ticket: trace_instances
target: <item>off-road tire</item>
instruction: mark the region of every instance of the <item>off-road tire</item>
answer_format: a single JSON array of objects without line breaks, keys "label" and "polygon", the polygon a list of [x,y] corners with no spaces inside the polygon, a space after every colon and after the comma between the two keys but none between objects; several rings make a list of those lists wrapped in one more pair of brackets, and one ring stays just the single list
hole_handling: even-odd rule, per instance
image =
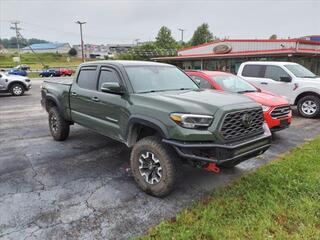
[{"label": "off-road tire", "polygon": [[10,89],[11,94],[14,96],[22,96],[24,94],[25,90],[24,86],[22,84],[16,83],[12,85]]},{"label": "off-road tire", "polygon": [[[135,180],[138,186],[144,191],[148,194],[158,197],[163,197],[167,195],[172,191],[178,176],[179,164],[179,160],[175,151],[169,146],[163,143],[159,137],[153,136],[148,136],[138,141],[134,146],[132,150],[130,160],[132,173]],[[148,152],[154,154],[155,158],[160,161],[159,162],[162,169],[161,173],[160,181],[153,184],[148,183],[146,179],[142,176],[139,168],[141,164],[140,160],[143,154],[146,155]]]},{"label": "off-road tire", "polygon": [[69,122],[64,119],[56,107],[51,107],[53,108],[50,108],[48,116],[49,127],[52,137],[57,141],[63,141],[68,138],[69,134],[70,128]]},{"label": "off-road tire", "polygon": [[[319,116],[320,112],[320,98],[316,96],[312,95],[310,95],[300,98],[297,104],[297,108],[300,115],[307,118],[313,118]],[[309,114],[307,114],[305,110],[303,110],[304,103],[309,103],[307,102],[314,103],[316,107],[316,109],[313,113]]]}]

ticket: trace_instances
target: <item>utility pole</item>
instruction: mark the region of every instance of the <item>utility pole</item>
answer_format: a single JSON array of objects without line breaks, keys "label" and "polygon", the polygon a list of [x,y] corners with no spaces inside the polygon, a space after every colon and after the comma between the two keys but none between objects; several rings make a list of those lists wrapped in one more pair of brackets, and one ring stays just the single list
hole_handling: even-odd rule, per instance
[{"label": "utility pole", "polygon": [[18,24],[20,24],[20,21],[14,21],[10,23],[14,25],[14,27],[11,27],[9,28],[15,30],[16,36],[16,41],[18,50],[19,64],[21,64],[21,55],[20,51],[19,36],[19,30],[20,30],[22,29],[18,27]]},{"label": "utility pole", "polygon": [[134,39],[134,41],[138,47],[140,39],[138,38],[136,39]]},{"label": "utility pole", "polygon": [[184,40],[184,31],[187,29],[178,28],[179,31],[181,31],[181,43],[184,43],[183,38]]},{"label": "utility pole", "polygon": [[81,45],[82,60],[83,63],[84,61],[84,49],[83,44],[84,46],[83,41],[82,26],[84,24],[86,24],[86,22],[77,21],[76,23],[79,24],[80,28]]}]

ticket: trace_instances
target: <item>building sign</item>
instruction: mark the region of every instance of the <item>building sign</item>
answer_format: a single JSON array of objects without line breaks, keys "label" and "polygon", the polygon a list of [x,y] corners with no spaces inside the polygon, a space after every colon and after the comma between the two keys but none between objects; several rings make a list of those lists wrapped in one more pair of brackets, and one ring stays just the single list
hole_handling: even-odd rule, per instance
[{"label": "building sign", "polygon": [[213,48],[213,52],[216,54],[225,54],[230,52],[232,48],[229,44],[223,43],[217,45]]}]

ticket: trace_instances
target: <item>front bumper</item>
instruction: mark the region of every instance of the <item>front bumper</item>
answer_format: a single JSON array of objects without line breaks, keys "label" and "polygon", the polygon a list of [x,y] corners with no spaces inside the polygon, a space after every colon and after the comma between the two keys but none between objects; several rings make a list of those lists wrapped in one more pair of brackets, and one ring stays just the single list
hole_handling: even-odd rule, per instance
[{"label": "front bumper", "polygon": [[290,111],[286,116],[282,116],[278,118],[274,118],[271,116],[271,112],[275,109],[273,108],[268,111],[269,112],[264,112],[264,118],[271,132],[279,131],[285,129],[289,127],[292,121],[292,112]]},{"label": "front bumper", "polygon": [[232,143],[224,144],[219,144],[208,142],[183,142],[174,140],[164,139],[163,138],[163,142],[173,147],[179,155],[183,158],[210,163],[214,163],[218,165],[222,165],[225,163],[239,163],[248,159],[259,155],[263,153],[270,147],[271,143],[271,134],[269,130],[265,126],[265,130],[264,134],[250,138],[245,140]]}]

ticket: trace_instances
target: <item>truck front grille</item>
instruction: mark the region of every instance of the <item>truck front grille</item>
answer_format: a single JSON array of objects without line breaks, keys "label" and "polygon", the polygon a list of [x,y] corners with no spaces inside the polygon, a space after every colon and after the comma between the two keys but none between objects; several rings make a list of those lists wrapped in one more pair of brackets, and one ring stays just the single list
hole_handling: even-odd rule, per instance
[{"label": "truck front grille", "polygon": [[274,118],[280,118],[285,117],[289,114],[291,110],[290,106],[280,106],[282,107],[277,107],[271,112],[271,116]]},{"label": "truck front grille", "polygon": [[263,132],[263,124],[264,120],[263,116],[263,112],[261,108],[252,109],[241,111],[233,112],[226,114],[220,130],[220,133],[223,138],[228,141],[233,140],[247,136],[251,136]]}]

